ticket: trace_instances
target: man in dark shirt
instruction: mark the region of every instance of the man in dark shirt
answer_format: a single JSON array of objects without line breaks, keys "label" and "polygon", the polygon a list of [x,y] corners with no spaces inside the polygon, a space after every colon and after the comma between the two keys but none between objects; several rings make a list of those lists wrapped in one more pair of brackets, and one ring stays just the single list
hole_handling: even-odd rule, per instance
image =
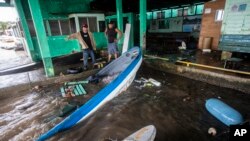
[{"label": "man in dark shirt", "polygon": [[84,61],[83,66],[84,70],[87,70],[88,64],[88,58],[90,54],[92,60],[92,64],[96,63],[95,62],[95,59],[94,50],[96,50],[96,45],[94,41],[92,33],[88,31],[88,26],[87,24],[83,24],[82,27],[82,31],[72,34],[69,36],[68,35],[68,39],[72,39],[73,38],[78,39],[79,43],[81,44],[83,51],[83,57]]},{"label": "man in dark shirt", "polygon": [[[109,63],[113,54],[115,58],[116,59],[118,55],[117,43],[120,38],[121,40],[122,34],[122,33],[119,29],[118,30],[115,26],[113,21],[112,21],[108,24],[108,28],[105,31],[106,36],[108,40],[108,61]],[[119,35],[118,39],[117,37],[117,32]]]}]

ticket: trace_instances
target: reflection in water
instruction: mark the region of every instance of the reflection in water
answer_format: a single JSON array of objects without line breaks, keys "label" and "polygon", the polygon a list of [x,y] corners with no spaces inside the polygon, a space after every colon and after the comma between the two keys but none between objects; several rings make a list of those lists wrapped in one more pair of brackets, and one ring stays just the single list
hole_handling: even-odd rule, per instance
[{"label": "reflection in water", "polygon": [[[140,90],[135,87],[137,85],[134,81],[127,91],[117,97],[103,107],[88,119],[69,130],[58,134],[50,139],[53,141],[66,141],[70,140],[77,141],[90,141],[121,140],[144,126],[152,124],[157,128],[156,141],[164,141],[169,140],[173,141],[194,140],[208,140],[227,140],[228,133],[223,134],[228,128],[210,115],[206,110],[204,105],[206,99],[213,97],[219,98],[236,109],[245,116],[245,119],[249,118],[250,108],[250,95],[229,89],[214,86],[204,83],[188,79],[178,76],[157,71],[142,67],[138,74],[137,78],[143,77],[148,78],[154,78],[162,83],[162,87],[145,87]],[[45,87],[42,95],[40,92],[34,92],[24,91],[14,97],[5,98],[0,100],[0,140],[24,140],[22,141],[32,140],[48,130],[64,118],[57,117],[59,111],[63,106],[67,104],[67,100],[58,95],[59,85]],[[206,133],[211,126],[217,129],[218,136],[212,137]],[[96,93],[96,87],[92,85],[88,89],[89,92],[91,88]],[[79,97],[78,100],[82,102],[87,97]]]}]

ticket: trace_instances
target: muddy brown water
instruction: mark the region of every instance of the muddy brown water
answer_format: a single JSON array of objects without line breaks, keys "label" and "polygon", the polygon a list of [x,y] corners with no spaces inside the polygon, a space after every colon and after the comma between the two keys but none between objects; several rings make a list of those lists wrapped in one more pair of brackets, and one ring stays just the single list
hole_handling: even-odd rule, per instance
[{"label": "muddy brown water", "polygon": [[[174,75],[150,69],[146,67],[142,67],[139,71],[137,77],[154,78],[162,83],[162,87],[145,87],[140,90],[135,87],[137,83],[133,82],[131,86],[124,92],[101,108],[89,118],[71,129],[56,135],[49,140],[54,141],[102,141],[105,139],[121,140],[133,132],[147,125],[152,124],[156,126],[157,132],[155,141],[192,141],[211,141],[209,140],[219,141],[228,139],[228,133],[224,133],[229,129],[209,114],[205,108],[205,101],[209,98],[219,98],[239,111],[246,119],[250,119],[250,95],[233,90],[215,86]],[[46,131],[64,119],[56,116],[63,107],[70,101],[76,101],[82,103],[92,96],[84,96],[68,100],[61,97],[59,89],[62,84],[49,85],[38,90],[28,90],[16,92],[9,97],[0,99],[0,141],[22,141],[33,140]],[[217,130],[217,136],[213,137],[207,133],[209,127],[215,127]],[[87,91],[97,92],[100,87],[95,85],[89,85],[86,89]]]}]

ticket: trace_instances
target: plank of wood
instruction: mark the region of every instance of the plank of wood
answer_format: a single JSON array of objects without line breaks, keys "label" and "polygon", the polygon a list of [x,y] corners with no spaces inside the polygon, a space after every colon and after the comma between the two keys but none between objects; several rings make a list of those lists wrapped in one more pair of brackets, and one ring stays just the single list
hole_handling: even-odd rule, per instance
[{"label": "plank of wood", "polygon": [[129,44],[130,32],[131,28],[131,24],[126,24],[125,35],[123,44],[122,53],[123,53],[127,52]]}]

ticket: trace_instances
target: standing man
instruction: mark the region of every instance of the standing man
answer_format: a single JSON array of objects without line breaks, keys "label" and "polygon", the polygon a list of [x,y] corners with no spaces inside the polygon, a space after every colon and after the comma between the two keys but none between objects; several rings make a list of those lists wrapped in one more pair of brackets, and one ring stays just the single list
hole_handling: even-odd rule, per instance
[{"label": "standing man", "polygon": [[[113,54],[116,60],[118,55],[118,51],[117,44],[118,40],[120,40],[122,36],[122,32],[118,29],[115,26],[113,21],[110,21],[108,25],[108,28],[106,28],[105,33],[108,40],[108,61],[109,63]],[[119,36],[118,37],[117,39],[117,32]]]},{"label": "standing man", "polygon": [[79,42],[83,50],[83,57],[84,61],[83,65],[83,69],[86,70],[88,69],[88,58],[90,54],[92,60],[92,64],[96,63],[95,62],[95,59],[94,50],[96,50],[96,45],[94,41],[92,33],[88,31],[88,26],[87,24],[83,24],[82,27],[82,31],[72,34],[68,36],[68,39],[78,39]]}]

